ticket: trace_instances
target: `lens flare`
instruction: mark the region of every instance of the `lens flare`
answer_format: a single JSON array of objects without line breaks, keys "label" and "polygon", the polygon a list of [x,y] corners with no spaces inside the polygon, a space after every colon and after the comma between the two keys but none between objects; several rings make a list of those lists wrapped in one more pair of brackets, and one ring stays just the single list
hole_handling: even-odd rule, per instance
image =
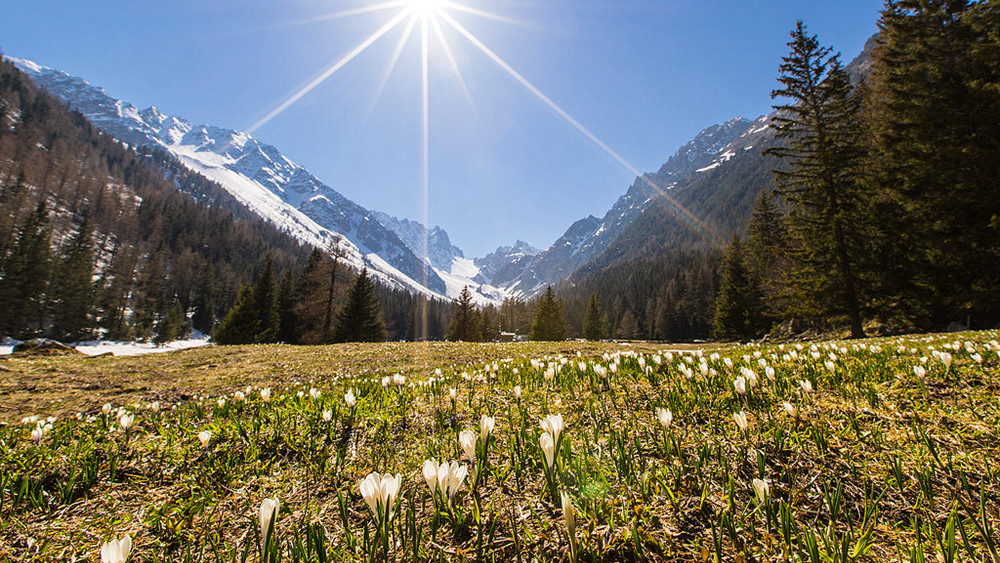
[{"label": "lens flare", "polygon": [[415,15],[427,18],[432,16],[439,12],[444,7],[447,2],[444,0],[406,0],[405,4],[410,11]]},{"label": "lens flare", "polygon": [[[462,37],[574,129],[592,142],[595,146],[651,187],[666,202],[695,225],[713,242],[721,245],[722,239],[714,229],[670,196],[665,189],[644,174],[545,94],[458,21],[453,15],[457,13],[523,26],[529,25],[511,18],[468,6],[457,0],[391,0],[374,3],[365,7],[328,14],[302,23],[310,23],[397,8],[398,13],[363,41],[305,85],[279,104],[263,118],[248,129],[250,134],[269,122],[339,71],[398,26],[403,26],[403,32],[390,58],[388,68],[379,85],[373,104],[379,98],[403,51],[416,31],[419,37],[421,89],[422,153],[421,185],[423,200],[421,218],[426,226],[430,224],[430,174],[431,168],[430,139],[431,120],[430,109],[430,66],[434,63],[430,55],[430,41],[433,36],[474,112],[478,114],[470,92],[444,32],[443,27]],[[426,304],[422,316],[423,340],[426,340],[428,322]],[[428,242],[425,236],[422,252],[429,269]],[[422,281],[426,287],[428,271]]]}]

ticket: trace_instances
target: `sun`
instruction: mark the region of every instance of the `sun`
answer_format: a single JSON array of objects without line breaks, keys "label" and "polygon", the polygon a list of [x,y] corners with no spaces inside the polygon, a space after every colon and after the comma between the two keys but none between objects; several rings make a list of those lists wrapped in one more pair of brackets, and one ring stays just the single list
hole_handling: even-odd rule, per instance
[{"label": "sun", "polygon": [[438,13],[448,3],[447,0],[405,0],[404,5],[415,15],[425,17],[429,17]]}]

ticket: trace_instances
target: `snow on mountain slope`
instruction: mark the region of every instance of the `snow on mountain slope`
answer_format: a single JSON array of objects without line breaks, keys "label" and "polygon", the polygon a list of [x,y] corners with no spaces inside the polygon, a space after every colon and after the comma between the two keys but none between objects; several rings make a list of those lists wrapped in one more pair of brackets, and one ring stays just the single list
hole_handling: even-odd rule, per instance
[{"label": "snow on mountain slope", "polygon": [[490,282],[528,296],[535,295],[548,285],[562,280],[601,254],[643,213],[656,198],[672,189],[685,178],[709,169],[713,163],[728,160],[726,156],[727,147],[746,133],[755,122],[740,118],[736,118],[727,122],[706,128],[694,139],[679,149],[658,171],[636,179],[630,188],[600,220],[592,216],[577,222],[551,247],[531,258],[530,262],[520,264],[513,271],[508,269],[504,276],[493,277]]},{"label": "snow on mountain slope", "polygon": [[446,296],[452,299],[457,298],[464,287],[469,287],[474,301],[479,305],[493,304],[498,305],[511,293],[492,284],[482,275],[478,260],[465,259],[463,251],[452,244],[445,230],[436,226],[429,230],[420,222],[396,218],[381,212],[374,212],[373,216],[387,228],[396,233],[409,248],[419,255],[426,254],[434,270],[446,285]]},{"label": "snow on mountain slope", "polygon": [[26,60],[10,59],[41,86],[83,114],[100,129],[127,144],[161,146],[172,153],[186,166],[216,181],[252,210],[302,241],[323,249],[339,234],[343,236],[342,244],[348,252],[348,260],[356,267],[367,266],[377,277],[395,286],[444,297],[448,289],[444,280],[392,230],[386,228],[367,210],[342,195],[290,160],[274,147],[261,142],[246,133],[207,125],[196,126],[179,117],[163,115],[155,106],[142,110],[127,102],[113,98],[102,89],[91,85],[82,79]]}]

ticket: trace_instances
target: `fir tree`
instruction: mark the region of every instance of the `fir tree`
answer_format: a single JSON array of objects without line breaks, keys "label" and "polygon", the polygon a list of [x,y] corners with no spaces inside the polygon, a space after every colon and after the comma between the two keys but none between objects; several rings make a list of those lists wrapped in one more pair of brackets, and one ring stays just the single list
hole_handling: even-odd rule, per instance
[{"label": "fir tree", "polygon": [[185,331],[185,313],[180,303],[175,303],[169,310],[169,312],[163,315],[156,326],[154,339],[154,343],[158,346],[174,341],[182,337]]},{"label": "fir tree", "polygon": [[310,253],[308,261],[301,273],[296,290],[296,297],[295,314],[298,326],[298,341],[303,344],[323,344],[333,340],[324,318],[324,309],[322,305],[328,293],[326,284],[330,276],[326,269],[326,264],[323,252],[317,248]]},{"label": "fir tree", "polygon": [[5,262],[0,283],[0,311],[4,311],[0,318],[0,333],[17,337],[31,337],[40,333],[45,313],[45,299],[48,288],[47,284],[51,269],[49,221],[46,205],[42,200],[28,217],[21,229],[10,256]]},{"label": "fir tree", "polygon": [[295,292],[295,277],[293,272],[290,268],[283,277],[278,290],[279,329],[277,335],[277,340],[280,342],[293,344],[298,343],[299,339],[297,318],[295,314],[296,297]]},{"label": "fir tree", "polygon": [[244,287],[236,303],[219,326],[213,338],[217,344],[276,343],[279,326],[278,304],[272,260],[268,259],[261,274],[253,284]]},{"label": "fir tree", "polygon": [[863,241],[865,236],[862,218],[861,159],[864,155],[858,134],[859,100],[852,93],[850,81],[839,60],[839,54],[832,54],[832,49],[820,46],[816,36],[809,36],[801,20],[791,33],[790,54],[782,59],[779,78],[782,88],[772,92],[772,97],[789,98],[793,103],[774,106],[781,112],[775,119],[778,138],[788,144],[766,151],[786,161],[788,167],[774,172],[784,195],[793,207],[789,220],[796,243],[796,281],[804,302],[820,315],[828,317],[844,313],[848,318],[852,337],[864,337],[862,311],[866,294],[862,276]]},{"label": "fir tree", "polygon": [[596,293],[592,294],[588,302],[583,325],[583,334],[586,339],[592,341],[599,341],[606,338],[606,324],[598,296]]},{"label": "fir tree", "polygon": [[482,331],[482,341],[489,342],[493,342],[499,340],[501,331],[500,329],[499,316],[495,306],[491,305],[487,305],[480,312]]},{"label": "fir tree", "polygon": [[55,338],[67,341],[78,341],[89,335],[93,322],[94,295],[93,278],[93,253],[92,230],[88,220],[84,219],[74,237],[70,239],[65,250],[63,259],[58,266],[55,278],[54,299],[54,318],[52,332]]},{"label": "fir tree", "polygon": [[566,328],[561,305],[556,300],[551,286],[548,286],[538,305],[534,323],[531,328],[530,339],[537,341],[563,341],[566,337]]},{"label": "fir tree", "polygon": [[205,334],[211,334],[215,326],[216,318],[216,303],[215,299],[216,291],[215,268],[210,261],[203,270],[194,301],[194,313],[192,317],[192,324],[193,328]]},{"label": "fir tree", "polygon": [[880,19],[880,42],[874,51],[869,110],[874,141],[872,184],[882,198],[879,217],[885,249],[881,256],[887,293],[894,297],[894,304],[909,311],[926,328],[941,327],[954,320],[988,326],[1000,319],[1000,231],[996,228],[1000,210],[996,181],[1000,174],[1000,128],[996,126],[1000,109],[1000,12],[995,1],[979,2],[949,0],[889,0]]},{"label": "fir tree", "polygon": [[752,284],[764,301],[762,313],[766,318],[766,324],[770,325],[779,317],[788,313],[790,308],[789,275],[793,268],[789,254],[790,250],[785,216],[775,203],[777,193],[764,191],[760,195],[751,214],[747,230],[748,237],[744,254],[746,269]]},{"label": "fir tree", "polygon": [[252,284],[247,284],[242,289],[235,303],[216,329],[211,340],[217,344],[224,345],[245,344],[254,343],[255,333],[259,319],[254,304]]},{"label": "fir tree", "polygon": [[635,316],[630,309],[626,310],[619,323],[616,335],[618,339],[633,340],[638,339],[639,335],[639,325]]},{"label": "fir tree", "polygon": [[336,291],[337,274],[339,269],[340,261],[346,256],[347,252],[341,245],[341,240],[339,234],[329,243],[328,252],[331,262],[329,266],[330,270],[323,330],[324,334],[324,340],[328,341],[332,339],[334,312],[334,302]]},{"label": "fir tree", "polygon": [[482,337],[482,329],[480,316],[473,302],[471,293],[467,285],[465,286],[456,300],[452,317],[447,336],[447,340],[474,342],[480,341]]},{"label": "fir tree", "polygon": [[348,293],[346,302],[337,318],[334,331],[334,342],[380,342],[385,340],[387,335],[382,317],[380,300],[374,284],[368,275],[365,267],[356,278]]},{"label": "fir tree", "polygon": [[713,326],[714,338],[729,340],[747,340],[760,336],[766,328],[762,310],[763,306],[746,267],[742,241],[738,236],[734,236],[723,255],[718,295],[715,302],[715,314]]}]

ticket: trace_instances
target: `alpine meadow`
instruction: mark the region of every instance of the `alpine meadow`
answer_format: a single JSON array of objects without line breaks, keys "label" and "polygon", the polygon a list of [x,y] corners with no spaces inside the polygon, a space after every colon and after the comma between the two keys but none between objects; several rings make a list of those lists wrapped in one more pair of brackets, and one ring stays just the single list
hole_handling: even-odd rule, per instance
[{"label": "alpine meadow", "polygon": [[[1000,0],[792,0],[780,3],[646,1],[624,3],[490,0],[216,0],[158,5],[112,0],[100,16],[87,5],[41,0],[7,8],[0,24],[0,437],[0,561],[125,563],[538,562],[621,561],[851,563],[1000,562],[1000,279]],[[107,90],[67,71],[72,68],[108,85]],[[635,162],[664,162],[645,174]]]}]

